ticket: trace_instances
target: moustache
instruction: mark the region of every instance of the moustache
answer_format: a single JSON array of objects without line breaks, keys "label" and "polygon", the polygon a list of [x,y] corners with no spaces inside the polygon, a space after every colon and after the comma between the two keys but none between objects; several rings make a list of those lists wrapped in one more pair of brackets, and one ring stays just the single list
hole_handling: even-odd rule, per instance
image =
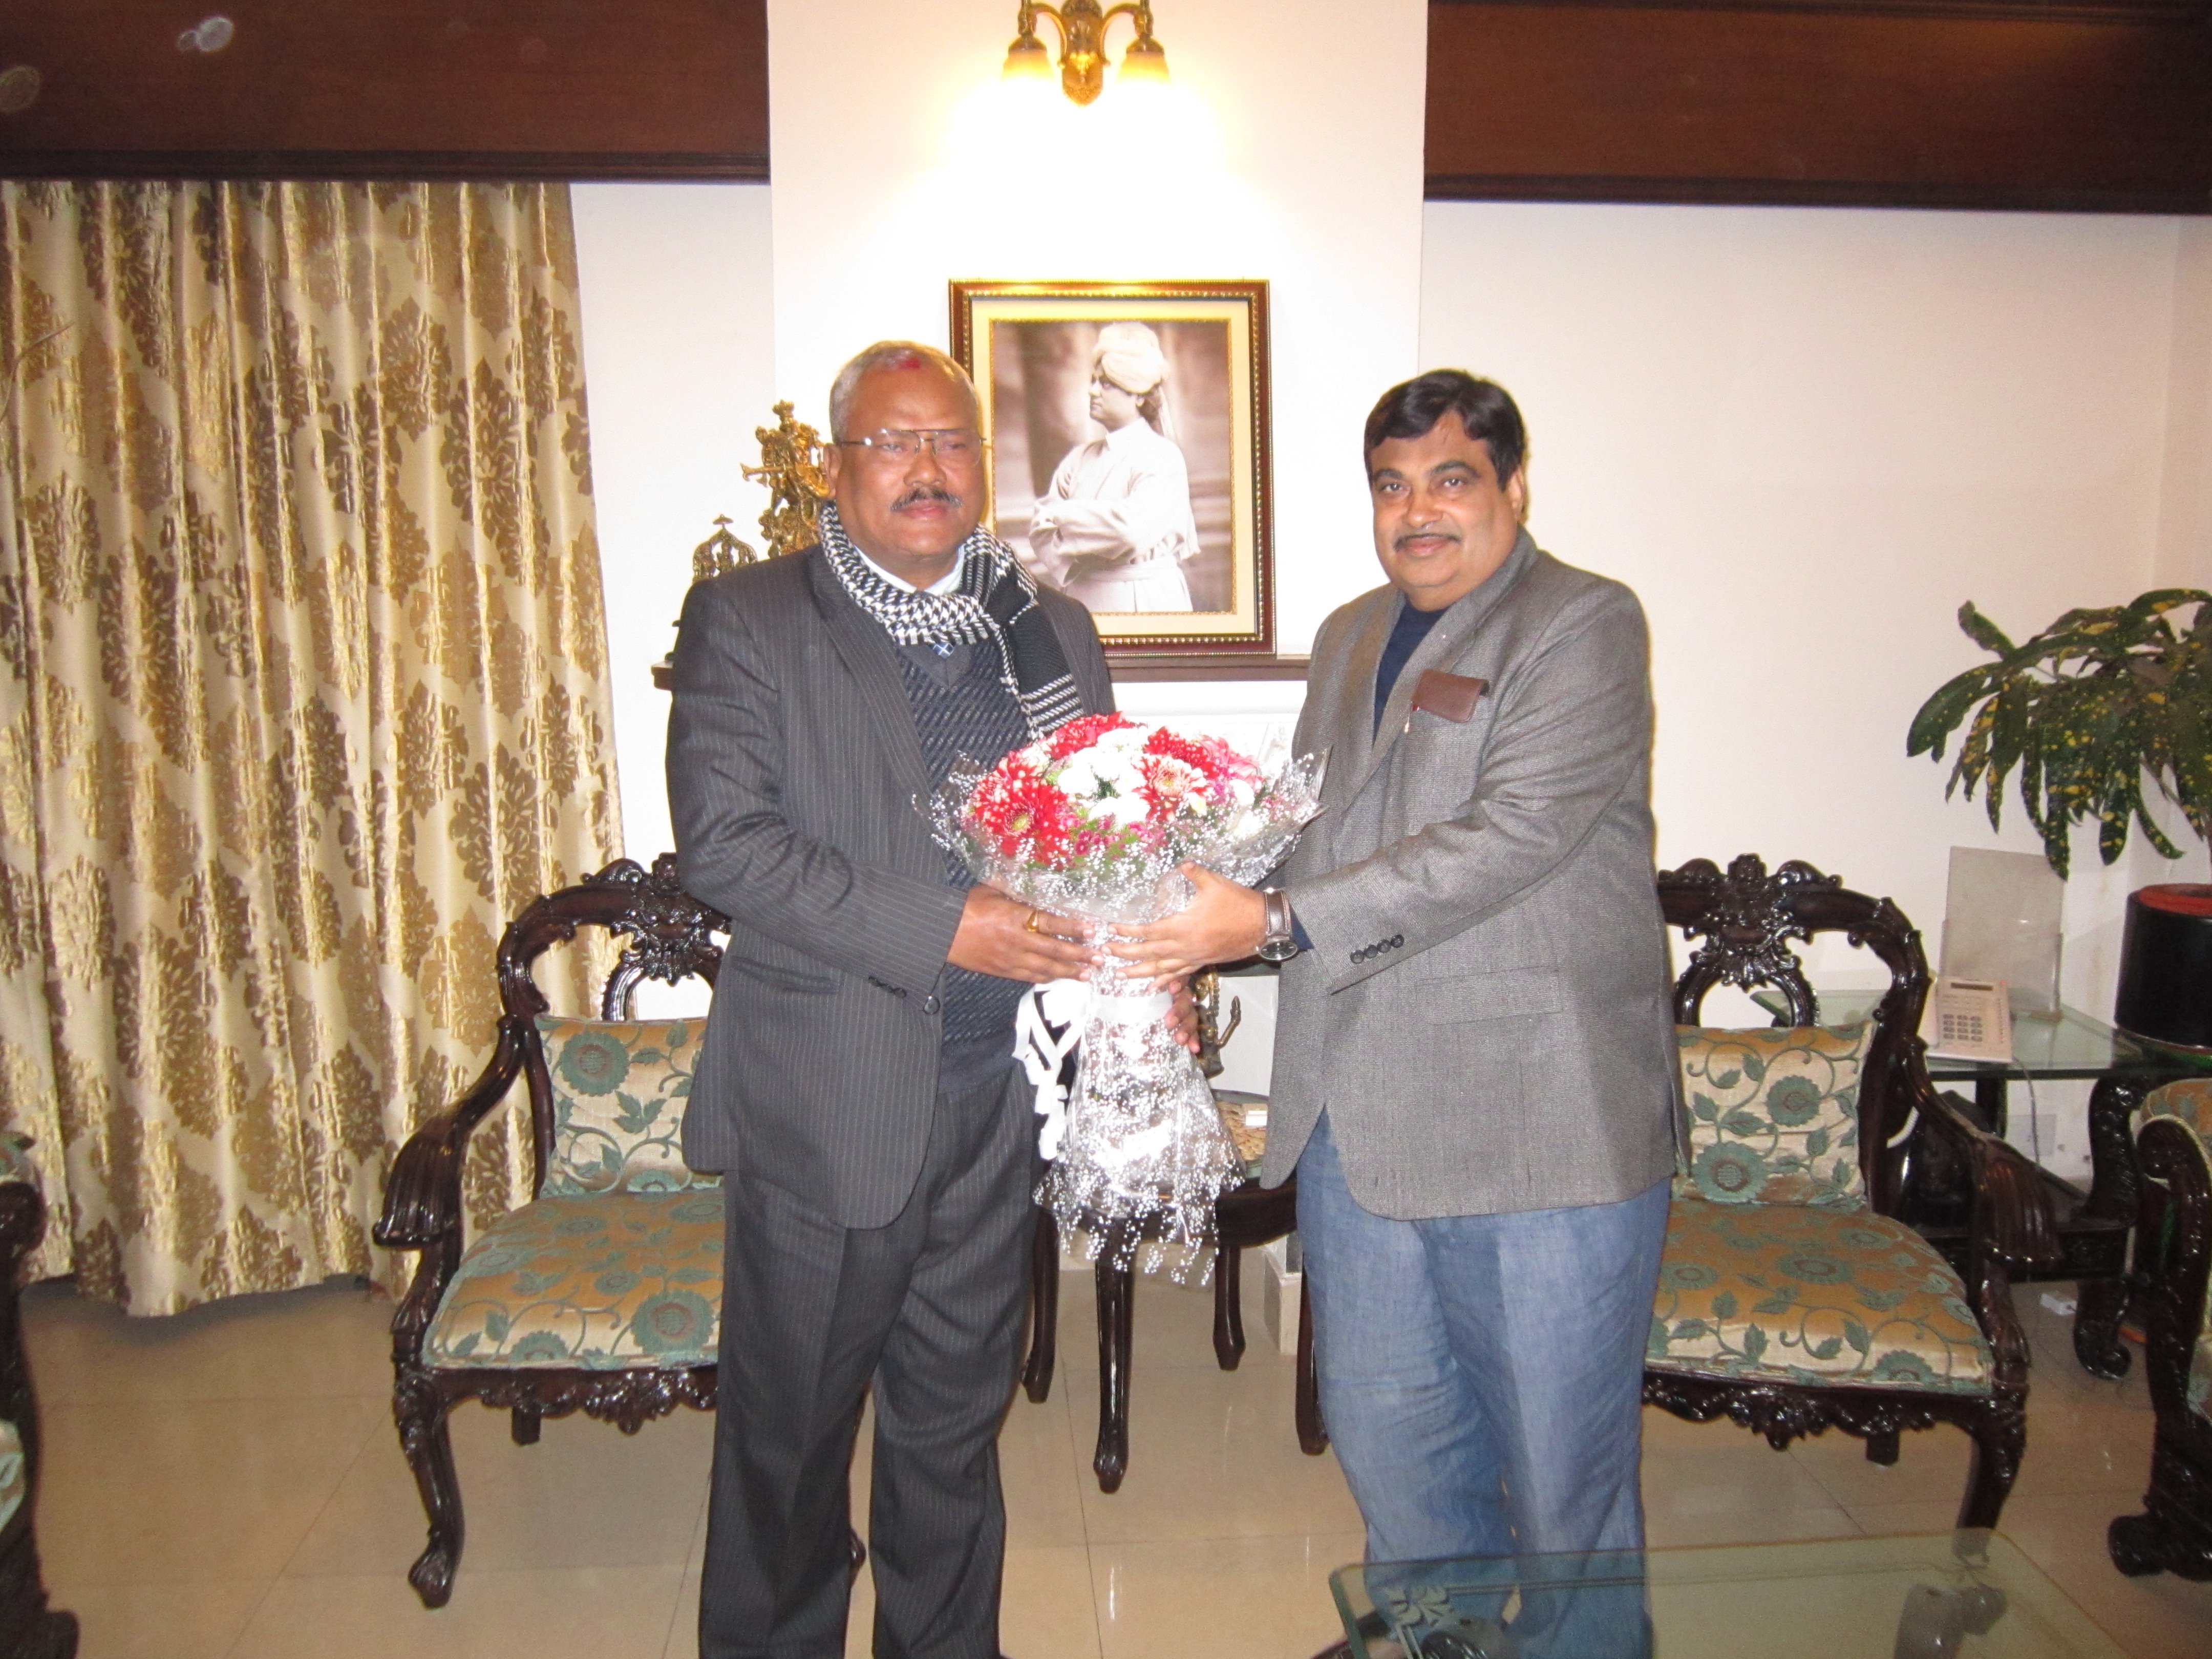
[{"label": "moustache", "polygon": [[1440,527],[1431,527],[1406,532],[1395,538],[1392,544],[1394,550],[1402,550],[1410,541],[1416,539],[1440,539],[1458,543],[1462,538],[1455,533]]},{"label": "moustache", "polygon": [[892,505],[892,511],[896,512],[926,502],[935,502],[957,509],[961,506],[960,497],[942,487],[930,484],[921,484],[903,494]]}]

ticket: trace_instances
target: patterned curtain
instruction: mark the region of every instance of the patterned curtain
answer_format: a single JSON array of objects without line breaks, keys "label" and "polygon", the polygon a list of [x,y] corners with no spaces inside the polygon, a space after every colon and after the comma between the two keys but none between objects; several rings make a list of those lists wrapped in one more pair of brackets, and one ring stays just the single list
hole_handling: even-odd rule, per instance
[{"label": "patterned curtain", "polygon": [[[475,1077],[497,1018],[493,953],[504,922],[531,897],[598,867],[619,849],[600,580],[591,502],[571,222],[565,186],[0,182],[0,1122],[33,1134],[55,1219],[40,1267],[141,1314],[390,1267],[368,1241],[386,1170],[407,1130]],[[479,1217],[526,1194],[531,1152],[526,1120],[508,1112],[478,1132],[468,1189]]]}]

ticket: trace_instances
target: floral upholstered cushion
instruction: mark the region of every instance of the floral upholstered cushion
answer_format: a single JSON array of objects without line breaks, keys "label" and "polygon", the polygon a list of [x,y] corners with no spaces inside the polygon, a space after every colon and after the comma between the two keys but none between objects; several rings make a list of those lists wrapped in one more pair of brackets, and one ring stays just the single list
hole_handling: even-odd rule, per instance
[{"label": "floral upholstered cushion", "polygon": [[27,1489],[27,1471],[23,1447],[15,1425],[0,1419],[0,1527],[4,1527],[23,1502]]},{"label": "floral upholstered cushion", "polygon": [[1766,1376],[1780,1382],[1902,1387],[1958,1394],[1986,1394],[1992,1388],[1992,1357],[1956,1274],[1936,1251],[1907,1227],[1871,1212],[1845,1212],[1807,1206],[1737,1206],[1680,1198],[1672,1203],[1645,1363],[1653,1369],[1723,1377]]},{"label": "floral upholstered cushion", "polygon": [[542,1191],[547,1196],[613,1191],[664,1192],[718,1185],[719,1176],[692,1172],[683,1161],[680,1139],[683,1118],[706,1026],[703,1019],[616,1023],[540,1016],[538,1024],[551,1082],[555,1123],[554,1152]]},{"label": "floral upholstered cushion", "polygon": [[[2212,1175],[2212,1078],[2195,1078],[2164,1085],[2151,1092],[2143,1106],[2144,1117],[2164,1116],[2178,1119],[2188,1124],[2195,1132],[2208,1167],[2208,1175]],[[2187,1402],[2193,1412],[2212,1420],[2212,1297],[2208,1297],[2205,1324],[2194,1346],[2187,1384]]]},{"label": "floral upholstered cushion", "polygon": [[1872,1023],[1863,1021],[1850,1026],[1750,1029],[1676,1028],[1684,1089],[1691,1120],[1691,1168],[1677,1179],[1676,1193],[1723,1204],[1808,1204],[1836,1209],[1863,1210],[1867,1198],[1858,1159],[1857,1109],[1861,1072]]},{"label": "floral upholstered cushion", "polygon": [[13,1131],[0,1130],[0,1182],[22,1182],[36,1184],[38,1178],[36,1169],[29,1155],[30,1138]]},{"label": "floral upholstered cushion", "polygon": [[[2161,1085],[2147,1097],[2143,1109],[2144,1117],[2158,1115],[2174,1117],[2189,1124],[2209,1149],[2212,1149],[2212,1078],[2196,1078]],[[2208,1159],[2212,1159],[2212,1151],[2208,1151]]]},{"label": "floral upholstered cushion", "polygon": [[507,1214],[483,1231],[466,1252],[437,1312],[423,1350],[428,1363],[437,1367],[629,1369],[685,1367],[714,1361],[722,1284],[722,1193],[708,1190],[666,1194],[618,1193],[540,1199]]}]

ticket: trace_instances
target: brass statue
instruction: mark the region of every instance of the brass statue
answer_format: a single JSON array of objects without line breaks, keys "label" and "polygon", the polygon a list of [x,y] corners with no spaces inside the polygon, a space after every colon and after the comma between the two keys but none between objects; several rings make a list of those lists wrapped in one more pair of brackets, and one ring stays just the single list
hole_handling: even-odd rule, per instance
[{"label": "brass statue", "polygon": [[714,520],[715,532],[693,550],[692,574],[694,583],[708,580],[736,568],[757,561],[762,556],[749,544],[736,537],[728,528],[732,521],[725,515],[718,515]]},{"label": "brass statue", "polygon": [[1209,967],[1193,977],[1192,986],[1198,1017],[1198,1031],[1200,1045],[1200,1062],[1203,1074],[1209,1079],[1218,1077],[1224,1067],[1220,1053],[1241,1025],[1242,1018],[1241,998],[1231,998],[1229,1022],[1225,1030],[1220,1026],[1220,980],[1217,969]]},{"label": "brass statue", "polygon": [[743,469],[744,477],[765,479],[771,495],[770,505],[758,520],[772,557],[797,552],[816,544],[817,509],[830,493],[819,465],[820,436],[813,427],[793,418],[792,404],[786,399],[772,406],[779,422],[775,428],[757,428],[755,434],[761,445],[763,465]]}]

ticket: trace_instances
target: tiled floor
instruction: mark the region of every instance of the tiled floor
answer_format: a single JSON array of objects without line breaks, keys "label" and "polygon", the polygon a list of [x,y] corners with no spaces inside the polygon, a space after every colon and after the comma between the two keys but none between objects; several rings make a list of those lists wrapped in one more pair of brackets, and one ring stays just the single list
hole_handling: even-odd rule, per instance
[{"label": "tiled floor", "polygon": [[[51,1449],[39,1521],[51,1588],[84,1621],[84,1659],[690,1659],[711,1422],[688,1412],[629,1437],[580,1418],[546,1423],[539,1446],[513,1446],[504,1417],[471,1407],[455,1417],[454,1438],[468,1509],[468,1544],[451,1606],[424,1613],[403,1577],[422,1538],[422,1518],[388,1417],[387,1304],[342,1288],[240,1300],[163,1322],[130,1322],[55,1285],[31,1291],[27,1311]],[[1004,1641],[1017,1659],[1304,1659],[1337,1634],[1324,1577],[1361,1550],[1358,1519],[1332,1459],[1302,1456],[1292,1432],[1291,1363],[1260,1346],[1257,1304],[1249,1311],[1255,1346],[1235,1375],[1213,1367],[1206,1294],[1147,1280],[1139,1291],[1130,1471],[1119,1494],[1100,1494],[1088,1468],[1097,1402],[1088,1274],[1065,1276],[1060,1379],[1045,1406],[1014,1401],[1002,1442],[1011,1522]],[[2141,1382],[2100,1384],[2074,1366],[2062,1323],[2022,1293],[2038,1354],[2028,1457],[2002,1529],[2137,1659],[2201,1659],[2212,1650],[2212,1585],[2121,1578],[2102,1548],[2108,1518],[2137,1507],[2151,1420]],[[1965,1475],[1964,1437],[1948,1429],[1908,1437],[1899,1465],[1881,1469],[1836,1436],[1777,1454],[1731,1425],[1691,1425],[1649,1413],[1644,1480],[1653,1543],[1662,1546],[1941,1530],[1949,1525]],[[866,1579],[857,1596],[851,1653],[866,1652]]]}]

